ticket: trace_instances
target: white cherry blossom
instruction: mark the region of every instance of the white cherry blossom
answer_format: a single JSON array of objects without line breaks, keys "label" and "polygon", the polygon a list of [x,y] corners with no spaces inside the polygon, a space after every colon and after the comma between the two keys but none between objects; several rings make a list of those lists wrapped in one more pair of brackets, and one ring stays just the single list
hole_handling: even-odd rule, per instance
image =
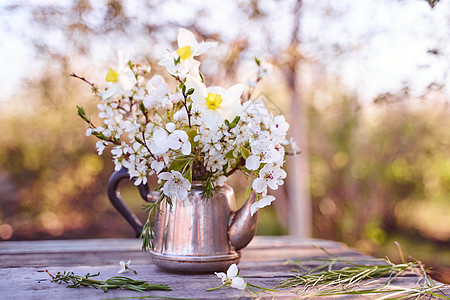
[{"label": "white cherry blossom", "polygon": [[132,271],[136,274],[138,273],[134,270],[130,268],[131,260],[127,260],[129,261],[125,263],[124,261],[120,261],[119,263],[120,267],[120,271],[119,269],[118,273],[124,273],[128,271],[126,270],[130,270]]},{"label": "white cherry blossom", "polygon": [[275,200],[275,197],[271,195],[267,195],[258,201],[252,204],[250,208],[251,213],[252,217],[259,209],[269,205]]},{"label": "white cherry blossom", "polygon": [[191,189],[191,185],[189,181],[185,178],[183,176],[180,172],[172,170],[171,172],[163,172],[158,175],[158,178],[165,181],[163,188],[163,192],[166,196],[171,197],[176,197],[182,200],[186,200],[188,195],[188,191]]},{"label": "white cherry blossom", "polygon": [[170,140],[169,144],[171,149],[176,150],[181,149],[182,154],[185,155],[189,155],[191,152],[191,143],[189,142],[189,138],[185,131],[179,130],[175,130],[174,132],[170,134]]},{"label": "white cherry blossom", "polygon": [[254,180],[252,186],[255,191],[264,195],[266,195],[267,191],[267,186],[273,190],[277,190],[279,185],[283,185],[283,180],[286,176],[286,172],[277,165],[273,164],[267,164],[259,171],[259,177]]},{"label": "white cherry blossom", "polygon": [[269,142],[263,142],[261,143],[254,143],[251,147],[252,155],[247,158],[246,163],[246,168],[250,170],[257,170],[261,163],[270,163],[277,162],[281,157],[280,153],[276,149],[274,144]]},{"label": "white cherry blossom", "polygon": [[227,273],[221,272],[215,272],[216,276],[220,278],[222,282],[223,285],[227,285],[233,288],[239,289],[240,290],[244,290],[246,286],[246,282],[245,281],[242,277],[238,276],[239,271],[237,265],[233,264],[228,268]]},{"label": "white cherry blossom", "polygon": [[96,146],[98,154],[98,155],[102,155],[104,150],[105,150],[105,146],[106,146],[104,141],[98,141],[97,143],[96,141]]},{"label": "white cherry blossom", "polygon": [[166,152],[165,154],[160,156],[156,156],[154,160],[153,160],[151,164],[151,168],[157,173],[160,173],[168,164],[169,160],[169,156]]},{"label": "white cherry blossom", "polygon": [[173,118],[174,116],[174,120],[179,121],[183,121],[188,119],[188,116],[184,107],[183,108],[175,113],[174,112]]},{"label": "white cherry blossom", "polygon": [[160,128],[153,132],[153,136],[152,136],[149,148],[151,152],[155,155],[161,155],[167,153],[171,146],[167,131],[164,129]]}]

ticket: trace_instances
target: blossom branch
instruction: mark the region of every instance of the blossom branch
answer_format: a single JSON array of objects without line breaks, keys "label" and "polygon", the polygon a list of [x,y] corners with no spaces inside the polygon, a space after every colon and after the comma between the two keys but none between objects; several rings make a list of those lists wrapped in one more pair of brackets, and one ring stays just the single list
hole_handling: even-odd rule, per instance
[{"label": "blossom branch", "polygon": [[241,158],[237,165],[229,172],[228,171],[227,176],[229,176],[236,172],[236,171],[240,169],[240,167],[244,166],[245,164],[245,160],[244,160]]},{"label": "blossom branch", "polygon": [[88,84],[93,88],[91,89],[95,92],[93,93],[97,93],[98,89],[95,85],[95,84],[92,83],[87,80],[83,77],[79,76],[74,73],[70,74],[70,76],[81,80]]},{"label": "blossom branch", "polygon": [[185,107],[188,118],[189,129],[190,128],[192,128],[191,123],[191,111],[188,109],[187,104],[187,100],[189,95],[192,94],[192,92],[189,94],[190,90],[189,89],[187,93],[185,83],[178,77],[180,76],[177,76],[175,77],[180,84],[181,89],[184,100],[182,100],[183,106]]}]

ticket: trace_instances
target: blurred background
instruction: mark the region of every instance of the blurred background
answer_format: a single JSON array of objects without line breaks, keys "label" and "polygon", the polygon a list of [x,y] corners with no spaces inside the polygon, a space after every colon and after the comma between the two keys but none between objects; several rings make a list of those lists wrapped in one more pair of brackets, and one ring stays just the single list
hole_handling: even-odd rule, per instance
[{"label": "blurred background", "polygon": [[[72,72],[102,86],[108,69],[117,65],[117,50],[127,51],[135,63],[150,64],[154,73],[164,73],[156,63],[168,49],[176,49],[177,27],[189,28],[201,40],[218,40],[219,46],[201,57],[201,69],[208,85],[219,84],[225,87],[255,79],[257,70],[253,57],[258,57],[271,70],[254,93],[271,103],[289,119],[291,133],[303,153],[287,161],[288,177],[284,186],[275,193],[277,200],[271,207],[261,210],[258,231],[260,235],[290,234],[342,241],[364,253],[399,261],[399,253],[393,241],[399,241],[405,253],[433,268],[435,278],[450,283],[450,89],[448,73],[450,62],[450,3],[446,1],[405,0],[337,1],[326,0],[290,1],[257,0],[247,1],[128,1],[114,0],[20,1],[6,0],[0,4],[0,214],[0,240],[64,239],[111,237],[133,237],[133,231],[112,207],[106,196],[106,185],[114,167],[109,155],[98,156],[95,150],[95,137],[85,137],[86,124],[76,116],[76,105],[84,106],[88,115],[95,117],[97,104],[87,84],[69,76]],[[127,183],[122,186],[122,195],[143,219],[142,201],[132,184]],[[237,174],[229,182],[235,189],[240,203],[244,190]]]}]

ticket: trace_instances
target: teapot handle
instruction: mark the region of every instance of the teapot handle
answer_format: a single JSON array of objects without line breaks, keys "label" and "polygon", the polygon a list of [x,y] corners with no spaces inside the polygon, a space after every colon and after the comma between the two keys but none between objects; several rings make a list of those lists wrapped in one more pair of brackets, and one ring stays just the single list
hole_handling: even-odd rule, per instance
[{"label": "teapot handle", "polygon": [[[137,217],[134,213],[125,203],[122,199],[120,194],[119,187],[119,183],[124,179],[129,179],[129,175],[128,171],[124,166],[118,171],[114,172],[109,179],[107,191],[109,200],[117,211],[121,214],[132,227],[135,231],[136,237],[140,237],[143,228],[143,224]],[[138,186],[138,188],[141,196],[145,201],[150,202],[154,202],[155,200],[153,193],[150,190],[148,184],[142,184]]]}]

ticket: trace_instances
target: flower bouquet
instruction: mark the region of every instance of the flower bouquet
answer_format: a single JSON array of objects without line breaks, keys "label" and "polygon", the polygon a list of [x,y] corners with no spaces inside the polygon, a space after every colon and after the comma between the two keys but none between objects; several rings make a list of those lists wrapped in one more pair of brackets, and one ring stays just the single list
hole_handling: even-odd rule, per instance
[{"label": "flower bouquet", "polygon": [[[135,185],[146,184],[148,176],[157,175],[160,195],[158,203],[165,199],[171,204],[175,200],[186,201],[194,183],[201,183],[201,197],[207,200],[213,198],[218,188],[223,186],[227,178],[237,171],[243,172],[248,180],[247,189],[254,191],[255,199],[250,208],[251,215],[261,208],[270,204],[276,198],[268,193],[268,188],[275,190],[282,184],[286,176],[283,166],[286,154],[295,152],[295,143],[286,139],[289,126],[282,114],[275,116],[268,110],[263,100],[251,99],[251,87],[246,101],[241,100],[246,85],[237,84],[227,88],[206,85],[205,80],[199,70],[200,64],[196,57],[216,46],[216,42],[198,42],[190,31],[180,28],[178,32],[178,49],[167,54],[159,61],[159,65],[164,66],[175,84],[175,88],[171,89],[162,76],[150,73],[150,67],[144,67],[130,62],[119,52],[119,65],[106,73],[106,86],[101,89],[90,83],[98,100],[98,115],[103,121],[102,126],[95,126],[87,116],[83,108],[78,106],[78,113],[89,125],[86,134],[96,136],[99,140],[95,146],[100,156],[107,147],[111,149],[116,171],[125,167]],[[151,224],[150,217],[143,231],[144,249],[151,244]],[[260,81],[265,69],[259,60],[254,58],[260,70],[256,81]]]}]

